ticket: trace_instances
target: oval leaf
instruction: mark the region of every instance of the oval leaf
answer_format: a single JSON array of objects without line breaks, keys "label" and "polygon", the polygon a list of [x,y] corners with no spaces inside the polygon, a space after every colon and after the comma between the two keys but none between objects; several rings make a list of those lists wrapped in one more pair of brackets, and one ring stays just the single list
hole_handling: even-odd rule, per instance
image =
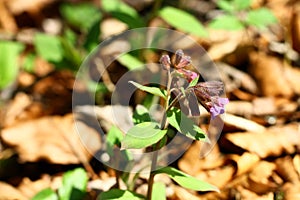
[{"label": "oval leaf", "polygon": [[152,87],[144,86],[140,84],[133,81],[129,81],[129,83],[133,84],[134,86],[143,91],[150,93],[154,95],[159,96],[165,99],[166,99],[166,92],[167,94],[166,90],[161,89],[156,87]]},{"label": "oval leaf", "polygon": [[159,15],[168,23],[178,29],[185,32],[193,34],[200,37],[206,37],[209,35],[208,34],[203,26],[199,21],[199,20],[192,15],[187,12],[184,11],[173,7],[166,7],[161,10],[160,9]]},{"label": "oval leaf", "polygon": [[160,182],[155,182],[153,185],[152,195],[152,199],[155,200],[166,200],[166,187],[164,183]]},{"label": "oval leaf", "polygon": [[144,196],[141,195],[127,190],[113,189],[110,190],[105,192],[103,192],[98,196],[97,200],[143,200],[145,199]]},{"label": "oval leaf", "polygon": [[44,189],[39,192],[33,197],[32,196],[31,200],[42,200],[40,199],[47,200],[58,200],[58,196],[57,195],[52,189],[48,188]]},{"label": "oval leaf", "polygon": [[124,149],[135,149],[144,148],[156,143],[164,137],[164,136],[167,132],[167,130],[161,130],[159,124],[154,122],[144,122],[139,124],[138,124],[130,129],[125,136],[122,142],[121,148]]},{"label": "oval leaf", "polygon": [[260,8],[262,9],[253,10],[249,11],[247,16],[246,21],[249,25],[251,25],[255,26],[259,28],[263,28],[269,25],[277,22],[277,20],[276,18],[270,10],[265,8]]},{"label": "oval leaf", "polygon": [[172,179],[180,185],[188,189],[199,191],[213,191],[220,192],[218,188],[206,182],[195,178],[183,172],[172,167],[165,167],[159,169],[154,172],[156,174],[160,173],[164,173],[166,174]]},{"label": "oval leaf", "polygon": [[63,178],[63,183],[61,187],[59,188],[58,192],[60,199],[61,200],[78,199],[78,200],[83,198],[86,192],[86,189],[88,178],[87,174],[84,169],[80,168],[78,168],[71,171],[64,173]]},{"label": "oval leaf", "polygon": [[208,138],[207,138],[205,133],[201,128],[194,124],[194,122],[190,119],[183,113],[182,113],[180,109],[172,107],[167,113],[167,118],[170,124],[181,133],[190,138],[194,140],[201,140],[207,142],[209,142]]},{"label": "oval leaf", "polygon": [[129,54],[125,54],[117,58],[117,59],[119,62],[130,70],[143,69],[145,64],[135,57]]},{"label": "oval leaf", "polygon": [[20,43],[14,42],[4,41],[0,41],[0,89],[2,89],[9,85],[16,79],[18,72],[18,67],[17,63],[18,57],[21,52],[24,48],[24,45]]},{"label": "oval leaf", "polygon": [[216,29],[233,30],[240,30],[244,28],[244,26],[241,21],[237,20],[239,19],[234,16],[230,15],[223,15],[219,17],[218,17],[210,22],[209,25],[210,28]]}]

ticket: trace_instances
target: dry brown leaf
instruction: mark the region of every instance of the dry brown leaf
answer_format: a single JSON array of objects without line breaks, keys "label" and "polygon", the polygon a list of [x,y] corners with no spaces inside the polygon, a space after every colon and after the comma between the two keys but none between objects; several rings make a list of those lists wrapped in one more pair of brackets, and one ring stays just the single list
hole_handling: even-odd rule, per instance
[{"label": "dry brown leaf", "polygon": [[[71,114],[63,117],[58,116],[50,117],[44,117],[36,120],[32,120],[27,122],[19,123],[11,127],[3,129],[1,136],[4,142],[9,145],[14,146],[19,154],[20,158],[24,161],[34,162],[40,159],[45,159],[52,163],[61,164],[75,164],[88,160],[92,155],[88,152],[95,153],[101,146],[99,134],[93,129],[82,122],[77,124],[76,128],[80,131],[75,130],[73,117]],[[83,142],[88,149],[88,150],[84,148]],[[82,135],[80,139],[78,134]]]},{"label": "dry brown leaf", "polygon": [[27,198],[18,190],[12,186],[4,182],[0,182],[0,200],[25,200],[29,199]]},{"label": "dry brown leaf", "polygon": [[195,141],[189,148],[182,158],[178,161],[178,165],[181,170],[190,174],[190,175],[194,175],[198,173],[199,171],[204,170],[211,169],[219,167],[223,165],[225,161],[224,157],[221,156],[219,149],[216,145],[211,152],[205,157],[200,159],[200,151],[202,143],[201,141]]},{"label": "dry brown leaf", "polygon": [[264,195],[258,195],[255,193],[251,191],[240,186],[238,186],[237,189],[238,194],[235,195],[237,199],[238,198],[244,200],[273,200],[274,198],[274,194],[271,192],[268,193]]},{"label": "dry brown leaf", "polygon": [[297,171],[299,178],[300,176],[300,154],[297,154],[293,159],[293,164],[295,168],[296,172]]},{"label": "dry brown leaf", "polygon": [[300,199],[300,184],[298,184],[286,183],[283,187],[284,196],[284,200],[296,200]]},{"label": "dry brown leaf", "polygon": [[259,157],[255,154],[250,153],[246,152],[240,156],[237,155],[232,158],[236,163],[237,165],[237,169],[236,176],[238,176],[246,172],[247,172],[253,168],[259,160]]},{"label": "dry brown leaf", "polygon": [[25,177],[22,181],[18,187],[19,191],[25,196],[29,199],[33,197],[36,194],[43,189],[48,188],[51,186],[51,177],[48,175],[44,175],[42,178],[36,181],[31,181],[29,178]]},{"label": "dry brown leaf", "polygon": [[[295,168],[291,157],[287,156],[286,157],[277,159],[276,162],[276,166],[277,166],[276,170],[278,173],[285,181],[290,182],[294,184],[300,184],[300,181],[299,176]],[[298,164],[300,164],[299,162]]]},{"label": "dry brown leaf", "polygon": [[229,134],[225,134],[225,138],[235,145],[244,149],[250,152],[255,153],[260,157],[265,158],[269,156],[278,156],[284,153],[292,154],[296,152],[300,147],[299,139],[300,135],[299,126],[296,124],[291,124],[283,127],[279,127],[269,128],[259,134],[255,132],[244,132]]},{"label": "dry brown leaf", "polygon": [[7,5],[9,9],[12,13],[16,15],[20,14],[24,12],[35,13],[42,10],[42,8],[49,4],[54,2],[56,0],[5,0],[7,1]]},{"label": "dry brown leaf", "polygon": [[195,194],[194,194],[187,190],[181,187],[175,185],[174,187],[173,185],[174,191],[175,200],[176,199],[181,200],[183,199],[196,200],[200,200],[203,199],[199,197]]},{"label": "dry brown leaf", "polygon": [[247,188],[252,191],[253,191],[258,194],[264,194],[278,187],[277,184],[269,180],[272,175],[273,174],[276,167],[277,166],[273,163],[265,161],[261,161],[255,166],[253,171],[250,172],[248,179],[248,183]]},{"label": "dry brown leaf", "polygon": [[250,131],[255,132],[260,132],[258,133],[265,131],[265,127],[253,121],[246,119],[242,117],[237,116],[227,113],[224,119],[225,124],[228,126],[233,127],[240,130]]},{"label": "dry brown leaf", "polygon": [[282,96],[289,97],[293,95],[293,91],[287,79],[283,75],[285,70],[283,65],[283,61],[277,57],[271,56],[261,53],[254,53],[254,52],[250,54],[250,60],[251,64],[250,71],[253,76],[256,80],[259,88],[263,96]]}]

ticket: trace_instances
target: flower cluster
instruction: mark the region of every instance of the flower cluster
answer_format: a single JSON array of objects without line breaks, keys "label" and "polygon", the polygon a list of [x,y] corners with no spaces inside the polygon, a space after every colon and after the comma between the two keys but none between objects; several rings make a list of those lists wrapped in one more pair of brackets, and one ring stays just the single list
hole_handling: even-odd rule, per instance
[{"label": "flower cluster", "polygon": [[[223,93],[224,86],[221,81],[209,81],[207,82],[199,82],[194,86],[187,88],[187,92],[193,91],[199,102],[211,115],[212,119],[221,114],[225,113],[225,105],[229,103],[228,98],[219,97]],[[172,62],[168,55],[163,55],[160,60],[161,63],[164,69],[169,71],[174,69],[174,74],[184,78],[186,81],[190,82],[199,77],[199,74],[185,68],[191,64],[191,59],[189,56],[185,56],[182,50],[178,50],[175,52],[175,56]],[[178,80],[174,85],[179,87]],[[177,80],[172,76],[173,80]]]}]

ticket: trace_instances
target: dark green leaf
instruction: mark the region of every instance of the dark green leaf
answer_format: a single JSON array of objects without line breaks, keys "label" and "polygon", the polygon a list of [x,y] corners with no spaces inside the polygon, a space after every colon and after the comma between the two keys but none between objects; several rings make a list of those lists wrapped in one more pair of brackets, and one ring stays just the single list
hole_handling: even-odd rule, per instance
[{"label": "dark green leaf", "polygon": [[135,57],[127,53],[128,54],[125,54],[117,58],[117,59],[119,62],[130,70],[143,69],[145,64]]},{"label": "dark green leaf", "polygon": [[0,41],[0,89],[2,89],[9,85],[16,79],[18,72],[18,58],[19,54],[23,51],[24,47],[24,45],[20,43],[14,42],[4,41]]},{"label": "dark green leaf", "polygon": [[66,3],[60,7],[60,11],[63,17],[72,25],[76,27],[81,30],[86,31],[90,29],[95,22],[100,20],[101,18],[101,14],[98,8],[94,5],[90,3],[80,3],[76,4]]},{"label": "dark green leaf", "polygon": [[134,124],[138,124],[144,122],[150,122],[151,120],[149,113],[149,110],[145,107],[142,105],[137,105],[135,110],[133,114],[133,120]]},{"label": "dark green leaf", "polygon": [[98,196],[97,200],[145,200],[145,197],[139,194],[126,190],[115,189],[111,189],[111,190],[104,192],[103,192]]},{"label": "dark green leaf", "polygon": [[187,174],[183,173],[183,172],[172,167],[164,167],[155,171],[156,174],[160,173],[164,173],[166,174],[176,182],[180,185],[188,189],[199,191],[213,191],[220,192],[218,188],[206,182],[195,178]]},{"label": "dark green leaf", "polygon": [[138,124],[133,127],[129,130],[125,136],[125,137],[122,142],[122,148],[125,149],[137,149],[144,148],[156,143],[164,137],[164,136],[167,132],[167,130],[161,130],[159,124],[154,122],[144,122],[139,124]]},{"label": "dark green leaf", "polygon": [[74,70],[77,70],[79,68],[82,61],[82,58],[80,53],[76,47],[72,45],[69,41],[64,38],[61,38],[61,43],[63,50],[64,59],[65,59],[71,63],[73,65],[67,67]]},{"label": "dark green leaf", "polygon": [[259,8],[261,9],[253,10],[249,11],[247,16],[246,21],[249,25],[255,26],[258,28],[264,28],[269,25],[277,22],[277,20],[276,18],[270,10],[266,8]]},{"label": "dark green leaf", "polygon": [[76,200],[81,200],[85,195],[88,178],[87,174],[84,169],[80,168],[78,168],[71,171],[64,173],[62,182],[63,182],[61,187],[59,188],[58,192],[60,199],[61,200],[71,200],[69,199]]},{"label": "dark green leaf", "polygon": [[171,25],[180,30],[201,37],[207,37],[208,35],[207,31],[205,29],[199,20],[189,13],[179,9],[172,7],[166,7],[161,10],[160,9],[159,15],[167,22]]},{"label": "dark green leaf", "polygon": [[34,42],[37,54],[46,60],[52,62],[58,62],[62,61],[64,54],[61,42],[59,37],[51,35],[49,35],[41,33],[38,33],[35,35]]},{"label": "dark green leaf", "polygon": [[44,189],[39,192],[33,197],[32,198],[31,200],[58,200],[58,196],[57,195],[52,189],[48,188],[47,188],[45,189]]},{"label": "dark green leaf", "polygon": [[133,81],[129,81],[129,83],[133,84],[134,86],[143,91],[150,93],[154,95],[159,96],[165,99],[166,99],[166,94],[167,94],[166,90],[162,90],[162,89],[156,87],[152,87],[144,86],[140,84]]},{"label": "dark green leaf", "polygon": [[210,28],[216,29],[233,30],[240,30],[244,28],[244,26],[240,20],[236,17],[232,15],[223,15],[219,17],[218,17],[210,22],[209,25]]},{"label": "dark green leaf", "polygon": [[166,197],[166,188],[164,183],[160,182],[155,182],[153,185],[152,195],[152,199],[155,200],[164,200],[168,199]]},{"label": "dark green leaf", "polygon": [[84,46],[90,53],[100,42],[100,23],[101,21],[99,20],[97,21],[96,21],[88,31],[85,41]]},{"label": "dark green leaf", "polygon": [[205,133],[201,128],[194,124],[194,122],[190,119],[183,113],[180,110],[180,109],[172,107],[167,113],[167,118],[170,124],[181,133],[190,138],[194,140],[200,140],[208,142],[208,138],[207,138]]}]

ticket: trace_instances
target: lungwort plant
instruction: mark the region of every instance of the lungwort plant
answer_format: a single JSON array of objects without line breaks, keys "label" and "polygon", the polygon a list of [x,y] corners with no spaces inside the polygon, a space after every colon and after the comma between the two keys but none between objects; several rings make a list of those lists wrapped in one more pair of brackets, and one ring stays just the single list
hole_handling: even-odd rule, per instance
[{"label": "lungwort plant", "polygon": [[165,186],[161,183],[154,183],[154,179],[155,175],[163,173],[168,175],[174,181],[181,186],[191,190],[202,191],[219,191],[218,188],[206,182],[197,179],[175,168],[169,166],[165,167],[158,166],[158,150],[166,145],[174,136],[174,134],[168,134],[175,129],[181,134],[194,140],[200,140],[204,142],[209,141],[205,133],[192,119],[200,114],[198,102],[210,113],[212,120],[225,112],[224,106],[230,101],[220,96],[223,91],[223,83],[219,81],[199,82],[200,75],[197,73],[186,68],[191,65],[191,57],[185,56],[182,50],[177,50],[172,60],[168,55],[163,55],[160,60],[161,64],[163,68],[163,72],[167,74],[167,82],[165,88],[146,86],[140,84],[136,82],[130,81],[134,86],[143,91],[159,97],[164,100],[163,102],[164,111],[160,120],[151,119],[141,115],[139,120],[134,120],[137,122],[126,134],[121,141],[121,149],[138,149],[145,148],[153,152],[151,164],[151,170],[148,182],[148,187],[147,198],[132,191],[127,190],[113,189],[106,192],[102,192],[99,196],[99,200],[110,199],[166,199],[165,195]]}]

